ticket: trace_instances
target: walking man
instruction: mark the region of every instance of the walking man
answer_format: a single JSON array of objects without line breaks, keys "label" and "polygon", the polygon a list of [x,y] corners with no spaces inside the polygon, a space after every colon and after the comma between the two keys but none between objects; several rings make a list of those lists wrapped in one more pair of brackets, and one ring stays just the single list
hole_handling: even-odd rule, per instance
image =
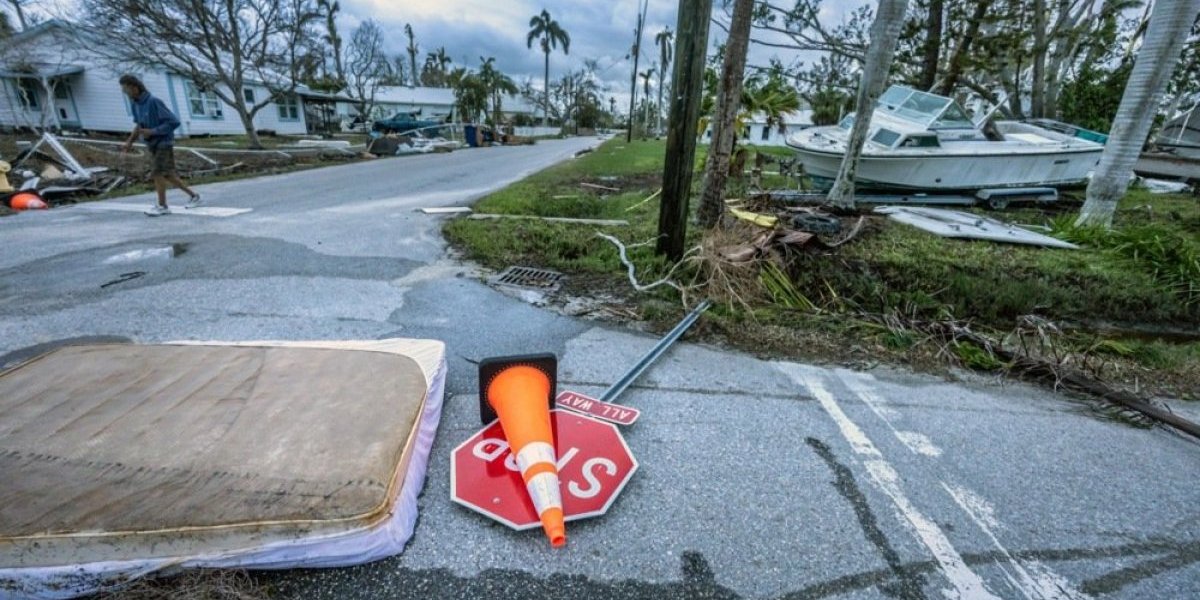
[{"label": "walking man", "polygon": [[172,183],[190,197],[186,209],[200,205],[200,195],[188,187],[179,177],[175,165],[173,148],[174,142],[174,132],[180,125],[180,121],[161,100],[151,95],[140,80],[135,75],[125,74],[119,80],[122,90],[131,100],[135,126],[123,149],[126,153],[130,151],[134,142],[140,137],[145,142],[150,160],[152,177],[157,195],[157,205],[144,212],[148,216],[162,216],[170,213],[166,198],[167,184]]}]

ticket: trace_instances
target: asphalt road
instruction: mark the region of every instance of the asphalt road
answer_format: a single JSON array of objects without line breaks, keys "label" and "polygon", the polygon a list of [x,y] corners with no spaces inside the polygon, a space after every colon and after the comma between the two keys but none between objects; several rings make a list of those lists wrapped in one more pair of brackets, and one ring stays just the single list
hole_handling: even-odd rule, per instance
[{"label": "asphalt road", "polygon": [[[955,382],[883,369],[864,372],[769,361],[698,345],[680,344],[621,399],[644,413],[624,434],[641,467],[606,516],[568,524],[569,546],[553,551],[538,531],[515,533],[449,501],[449,452],[479,428],[474,361],[486,356],[547,351],[559,354],[561,387],[597,394],[656,341],[643,335],[567,318],[498,293],[480,283],[475,269],[448,260],[437,217],[414,212],[417,207],[460,205],[597,142],[583,139],[371,162],[203,187],[208,209],[151,220],[133,211],[150,204],[148,196],[0,218],[0,367],[67,339],[119,339],[135,341],[427,337],[447,341],[450,371],[445,410],[433,451],[416,534],[403,555],[354,568],[264,574],[282,598],[839,598],[972,599],[1200,598],[1200,444],[1164,430],[1140,429],[1102,417],[1083,403],[1036,388],[988,381]],[[1200,410],[1184,404],[1175,409],[1196,419]]]}]

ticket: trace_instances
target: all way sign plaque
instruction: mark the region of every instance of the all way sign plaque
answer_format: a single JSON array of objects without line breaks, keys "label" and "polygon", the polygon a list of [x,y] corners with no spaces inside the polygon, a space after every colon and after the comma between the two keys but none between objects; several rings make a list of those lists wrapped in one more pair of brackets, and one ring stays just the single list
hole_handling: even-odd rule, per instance
[{"label": "all way sign plaque", "polygon": [[640,415],[640,411],[635,408],[604,402],[573,391],[563,391],[556,397],[556,404],[561,407],[592,416],[607,421],[622,425],[632,425]]}]

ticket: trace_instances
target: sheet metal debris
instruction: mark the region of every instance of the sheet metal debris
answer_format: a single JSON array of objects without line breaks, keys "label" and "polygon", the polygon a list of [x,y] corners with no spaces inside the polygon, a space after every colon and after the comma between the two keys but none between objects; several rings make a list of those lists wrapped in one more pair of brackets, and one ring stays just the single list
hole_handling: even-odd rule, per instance
[{"label": "sheet metal debris", "polygon": [[1069,249],[1079,249],[1076,245],[1052,237],[1037,233],[991,218],[965,212],[914,206],[885,206],[874,209],[875,213],[887,215],[893,220],[910,225],[942,237],[976,239],[1001,242]]}]

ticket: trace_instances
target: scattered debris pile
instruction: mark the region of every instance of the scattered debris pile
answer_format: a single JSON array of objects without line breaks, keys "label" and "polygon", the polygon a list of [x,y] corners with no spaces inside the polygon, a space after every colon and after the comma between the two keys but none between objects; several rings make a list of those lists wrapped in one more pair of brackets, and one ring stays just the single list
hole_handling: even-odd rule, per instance
[{"label": "scattered debris pile", "polygon": [[6,171],[8,180],[2,190],[4,204],[14,210],[22,210],[47,207],[54,204],[73,200],[78,197],[104,194],[127,182],[127,177],[114,172],[108,167],[85,167],[54,135],[46,133],[35,143],[20,151]]}]

